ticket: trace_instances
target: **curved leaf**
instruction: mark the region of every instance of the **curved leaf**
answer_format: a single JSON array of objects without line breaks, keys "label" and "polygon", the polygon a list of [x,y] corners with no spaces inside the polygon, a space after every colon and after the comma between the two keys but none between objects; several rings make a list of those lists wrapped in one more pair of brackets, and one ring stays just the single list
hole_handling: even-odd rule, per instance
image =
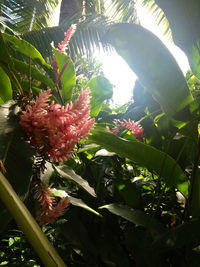
[{"label": "curved leaf", "polygon": [[96,214],[96,215],[101,217],[101,213],[100,215],[98,212],[91,208],[80,199],[75,198],[68,195],[64,190],[52,188],[51,190],[54,196],[57,196],[63,198],[67,196],[69,197],[69,201],[72,205],[80,207],[93,213]]},{"label": "curved leaf", "polygon": [[[0,106],[0,159],[4,165],[6,172],[6,177],[15,189],[17,193],[23,200],[27,192],[32,172],[32,162],[31,157],[33,152],[30,146],[24,139],[23,134],[19,126],[19,122],[15,114],[18,109],[14,101],[10,101],[5,104]],[[0,202],[1,227],[4,228],[8,223],[10,219],[10,215],[4,206],[3,207]]]},{"label": "curved leaf", "polygon": [[172,33],[173,39],[176,45],[180,47],[184,51],[188,57],[190,65],[195,75],[200,79],[200,54],[199,50],[200,46],[200,35],[199,31],[200,23],[200,2],[197,0],[190,0],[192,1],[182,0],[183,1],[177,0],[170,1],[162,0],[155,0],[156,4],[162,9],[169,22]]},{"label": "curved leaf", "polygon": [[155,171],[159,175],[164,178],[167,184],[174,186],[185,196],[189,195],[188,194],[188,183],[185,175],[181,168],[172,157],[161,151],[151,146],[138,141],[132,141],[123,139],[116,136],[110,133],[101,131],[91,131],[93,136],[89,136],[89,140],[93,142],[102,146],[109,151],[116,152],[119,156],[128,158],[133,161]]},{"label": "curved leaf", "polygon": [[127,206],[122,205],[115,203],[113,204],[111,204],[99,207],[99,209],[103,209],[103,208],[107,209],[112,213],[116,215],[120,216],[133,223],[140,226],[144,226],[146,228],[151,230],[155,233],[160,234],[164,232],[164,229],[161,224],[151,217],[144,212],[140,210],[133,209]]},{"label": "curved leaf", "polygon": [[[52,80],[47,76],[43,75],[40,71],[33,67],[31,67],[31,77],[45,84],[50,87],[53,87],[54,84]],[[19,60],[13,59],[15,69],[21,73],[27,75],[28,77],[29,73],[29,65],[26,63]]]},{"label": "curved leaf", "polygon": [[70,203],[75,206],[77,206],[85,209],[95,214],[96,214],[96,215],[101,217],[101,213],[100,215],[98,212],[91,208],[87,205],[80,199],[79,199],[69,196]]},{"label": "curved leaf", "polygon": [[15,74],[14,65],[11,57],[10,54],[9,54],[5,43],[1,31],[0,34],[0,65],[1,67],[8,76],[13,85],[17,88],[20,94],[22,93],[22,88],[21,88],[19,83],[16,78]]},{"label": "curved leaf", "polygon": [[9,52],[8,54],[8,50],[7,50],[5,42],[3,38],[3,35],[0,31],[0,62],[1,60],[4,64],[8,65],[6,64],[12,65],[12,61]]},{"label": "curved leaf", "polygon": [[109,99],[112,97],[113,91],[113,87],[111,83],[110,83],[108,79],[102,76],[98,76],[93,78],[87,83],[87,87],[89,87],[91,91],[91,95],[92,97],[90,101],[91,107],[91,116],[97,116],[101,109],[103,104],[104,100]]},{"label": "curved leaf", "polygon": [[45,62],[45,61],[41,54],[40,53],[36,48],[26,41],[22,39],[20,39],[15,36],[9,35],[5,33],[3,33],[3,38],[8,41],[12,43],[14,46],[15,50],[16,50],[27,56],[32,58],[33,59],[38,59],[41,63],[42,64],[48,67],[50,66]]},{"label": "curved leaf", "polygon": [[[53,49],[53,53],[56,59],[58,66],[58,73],[59,75],[61,71],[64,70],[64,71],[61,77],[61,81],[62,87],[61,94],[63,98],[64,102],[71,100],[73,87],[76,85],[76,77],[74,65],[70,57],[63,53],[63,54],[59,52],[54,48],[51,49]],[[64,67],[66,69],[63,69]]]},{"label": "curved leaf", "polygon": [[24,134],[21,129],[19,123],[19,119],[16,113],[18,112],[18,106],[11,101],[0,106],[0,158],[4,164],[7,171],[6,176],[14,188],[21,198],[23,198],[27,192],[30,180],[32,173],[32,161],[33,149],[30,144],[25,141]]},{"label": "curved leaf", "polygon": [[96,197],[96,194],[93,188],[91,187],[90,186],[86,180],[85,180],[80,176],[75,173],[72,169],[67,166],[62,166],[58,167],[54,166],[54,167],[61,177],[75,181],[78,184],[90,194],[94,197]]},{"label": "curved leaf", "polygon": [[11,83],[9,78],[2,68],[0,66],[0,98],[5,102],[12,99],[12,88]]},{"label": "curved leaf", "polygon": [[160,104],[167,115],[172,116],[178,111],[182,109],[193,100],[193,98],[190,92],[185,79],[177,63],[166,47],[164,45],[154,34],[139,25],[133,24],[125,24],[116,24],[110,27],[110,29],[105,37],[106,41],[112,45],[113,45],[116,50],[127,62],[139,78],[139,80],[144,87],[150,91],[153,96]]}]

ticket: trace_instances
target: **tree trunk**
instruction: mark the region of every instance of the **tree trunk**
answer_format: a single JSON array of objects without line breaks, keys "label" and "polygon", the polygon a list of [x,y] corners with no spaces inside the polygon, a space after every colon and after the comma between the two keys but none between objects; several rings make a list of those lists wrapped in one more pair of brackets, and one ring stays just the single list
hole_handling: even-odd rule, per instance
[{"label": "tree trunk", "polygon": [[83,5],[82,0],[62,0],[60,10],[59,26],[67,17],[69,17],[78,12],[81,13],[82,11],[82,9]]}]

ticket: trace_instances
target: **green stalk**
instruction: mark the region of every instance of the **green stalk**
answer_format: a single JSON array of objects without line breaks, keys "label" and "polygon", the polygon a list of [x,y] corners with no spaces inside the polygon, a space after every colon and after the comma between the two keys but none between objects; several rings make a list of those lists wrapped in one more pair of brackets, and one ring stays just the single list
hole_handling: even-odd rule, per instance
[{"label": "green stalk", "polygon": [[24,204],[17,195],[8,181],[0,171],[0,198],[3,202],[15,220],[18,225],[25,235],[45,266],[50,267],[67,267],[63,261],[59,256],[42,231]]}]

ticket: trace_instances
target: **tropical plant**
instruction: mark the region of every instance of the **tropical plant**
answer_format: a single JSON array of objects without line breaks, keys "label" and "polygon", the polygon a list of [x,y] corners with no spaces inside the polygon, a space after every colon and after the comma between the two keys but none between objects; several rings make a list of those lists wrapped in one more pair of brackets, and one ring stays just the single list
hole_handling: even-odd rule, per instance
[{"label": "tropical plant", "polygon": [[[169,8],[170,2],[162,0],[158,2],[168,19],[173,39],[182,44],[190,61],[191,69],[185,77],[170,52],[156,36],[141,26],[131,23],[119,23],[111,25],[104,36],[104,41],[116,49],[138,76],[134,91],[134,102],[114,110],[109,107],[108,102],[112,95],[112,86],[103,75],[92,76],[99,73],[99,68],[91,70],[92,61],[82,61],[76,62],[78,73],[77,77],[74,64],[70,57],[63,52],[60,45],[58,50],[51,46],[54,61],[53,66],[47,63],[36,48],[24,40],[5,33],[0,34],[0,115],[0,142],[1,150],[0,197],[2,201],[0,209],[1,229],[0,257],[4,265],[32,266],[36,265],[57,266],[160,266],[199,266],[199,247],[200,243],[199,226],[200,203],[199,170],[200,153],[199,124],[200,118],[199,91],[198,30],[189,27],[188,21],[182,22],[182,17],[172,15]],[[195,14],[190,17],[190,25],[196,25],[198,3],[194,2],[184,3]],[[95,124],[87,140],[79,139],[86,136],[95,119]],[[29,247],[27,240],[33,247],[38,257]],[[119,7],[124,1],[113,1]],[[172,6],[176,9],[177,1],[173,1]]]}]

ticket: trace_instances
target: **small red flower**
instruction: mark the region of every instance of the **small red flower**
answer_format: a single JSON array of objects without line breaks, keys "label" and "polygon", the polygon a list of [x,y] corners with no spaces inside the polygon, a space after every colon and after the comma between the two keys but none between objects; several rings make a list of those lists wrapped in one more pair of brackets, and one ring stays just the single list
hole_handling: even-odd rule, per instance
[{"label": "small red flower", "polygon": [[115,134],[116,134],[120,131],[119,130],[124,128],[125,129],[129,129],[132,133],[137,139],[142,140],[143,136],[143,130],[142,126],[135,122],[130,120],[130,118],[128,121],[124,119],[125,120],[119,121],[121,120],[116,120],[114,121],[115,125],[116,126],[112,129],[112,133]]}]

